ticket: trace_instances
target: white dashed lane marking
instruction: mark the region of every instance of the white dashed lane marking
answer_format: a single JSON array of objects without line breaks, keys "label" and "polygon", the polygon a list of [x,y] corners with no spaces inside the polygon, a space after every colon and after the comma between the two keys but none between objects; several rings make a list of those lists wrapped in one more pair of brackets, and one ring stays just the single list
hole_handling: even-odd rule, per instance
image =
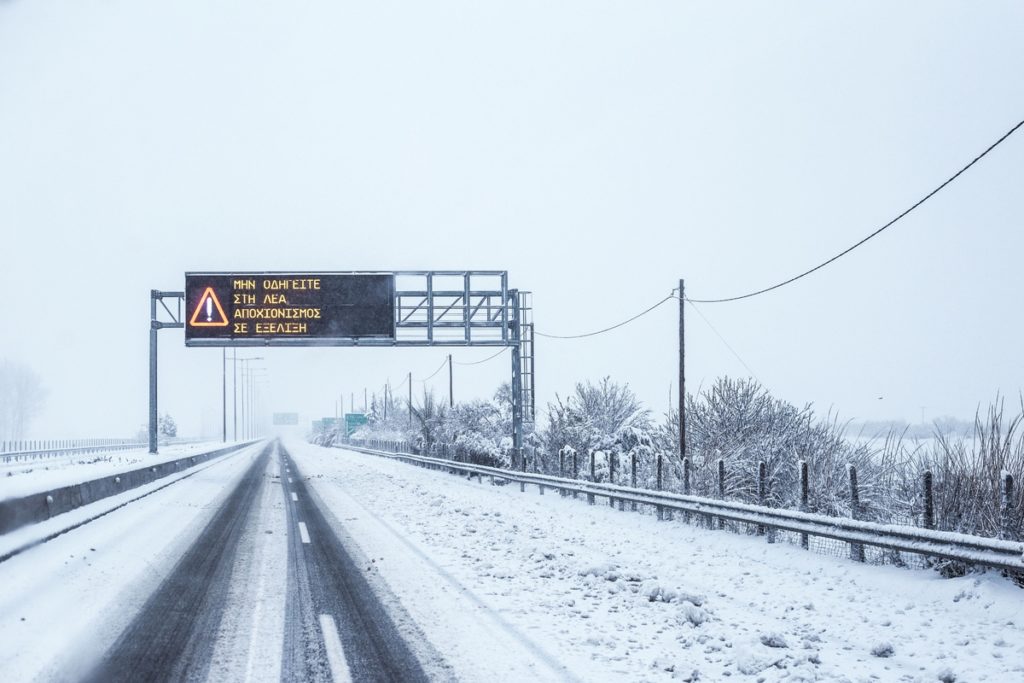
[{"label": "white dashed lane marking", "polygon": [[304,522],[299,522],[298,525],[301,539],[304,544],[308,544],[311,542],[307,527]]},{"label": "white dashed lane marking", "polygon": [[321,630],[332,678],[335,683],[348,682],[352,680],[350,671],[347,665],[334,618],[327,614],[320,614],[319,618]]},{"label": "white dashed lane marking", "polygon": [[291,495],[292,501],[297,501],[297,494],[294,492],[292,492]]}]

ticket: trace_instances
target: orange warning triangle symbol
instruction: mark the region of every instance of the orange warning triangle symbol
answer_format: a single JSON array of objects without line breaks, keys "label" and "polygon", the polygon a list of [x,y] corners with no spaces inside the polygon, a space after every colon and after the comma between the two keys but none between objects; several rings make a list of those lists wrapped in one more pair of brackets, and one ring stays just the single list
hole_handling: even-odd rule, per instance
[{"label": "orange warning triangle symbol", "polygon": [[230,323],[217,297],[213,287],[207,287],[200,298],[196,308],[190,319],[190,326],[195,327],[215,327],[226,326]]}]

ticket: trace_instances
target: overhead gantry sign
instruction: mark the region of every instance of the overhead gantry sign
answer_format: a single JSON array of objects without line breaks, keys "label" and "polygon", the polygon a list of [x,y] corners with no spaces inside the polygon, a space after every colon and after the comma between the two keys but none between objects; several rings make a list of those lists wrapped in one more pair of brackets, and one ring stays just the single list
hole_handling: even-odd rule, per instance
[{"label": "overhead gantry sign", "polygon": [[[190,347],[283,346],[483,346],[512,348],[513,446],[519,455],[522,444],[524,418],[532,421],[535,413],[533,328],[527,293],[508,288],[507,271],[399,271],[391,272],[186,272],[185,292],[151,290],[150,363],[150,452],[157,451],[157,332],[163,328],[185,328],[185,344]],[[175,310],[167,306],[167,299],[176,301]],[[161,321],[158,305],[167,313]]]}]

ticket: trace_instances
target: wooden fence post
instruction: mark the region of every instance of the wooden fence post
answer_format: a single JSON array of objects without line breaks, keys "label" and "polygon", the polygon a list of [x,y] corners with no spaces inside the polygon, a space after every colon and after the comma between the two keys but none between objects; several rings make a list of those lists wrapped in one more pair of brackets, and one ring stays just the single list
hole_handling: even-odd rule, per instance
[{"label": "wooden fence post", "polygon": [[[636,489],[637,485],[637,469],[636,456],[635,452],[631,452],[631,487]],[[637,511],[637,505],[636,501],[631,501],[631,511]]]},{"label": "wooden fence post", "polygon": [[[860,509],[859,492],[856,467],[848,463],[848,471],[850,491],[851,517],[856,520],[860,518]],[[863,544],[857,543],[850,543],[850,555],[852,560],[859,562],[865,562],[865,553]]]},{"label": "wooden fence post", "polygon": [[[526,457],[526,453],[525,448],[519,448],[519,454],[521,458],[521,471],[525,474],[527,470]],[[520,484],[520,488],[521,492],[525,492],[525,482],[521,481]]]},{"label": "wooden fence post", "polygon": [[[559,477],[564,479],[564,468],[565,454],[564,448],[558,450],[559,464]],[[564,488],[559,488],[559,494],[561,497],[565,497],[567,493]]]},{"label": "wooden fence post", "polygon": [[[725,500],[725,466],[723,458],[719,458],[717,462],[718,496],[720,500]],[[718,521],[718,528],[722,531],[725,527],[725,519],[719,516]]]},{"label": "wooden fence post", "polygon": [[[682,462],[683,468],[683,495],[690,495],[691,489],[691,463],[689,457],[684,457]],[[684,521],[688,523],[691,521],[691,515],[688,511],[684,513]]]},{"label": "wooden fence post", "polygon": [[933,476],[931,471],[925,471],[923,474],[923,498],[924,502],[923,519],[923,524],[926,529],[935,529],[934,505],[933,482]]},{"label": "wooden fence post", "polygon": [[[663,460],[661,451],[657,452],[656,469],[656,487],[658,491],[662,491],[663,483],[662,462]],[[656,508],[657,519],[661,522],[664,518],[664,510],[661,505],[657,505]]]},{"label": "wooden fence post", "polygon": [[[572,461],[573,479],[578,480],[579,476],[579,472],[577,462],[577,453],[574,448],[571,455]],[[571,493],[573,498],[577,498],[577,493],[575,490]]]},{"label": "wooden fence post", "polygon": [[[596,481],[595,452],[591,448],[590,455],[590,478],[591,482]],[[587,493],[587,500],[589,505],[595,505],[595,498],[593,493]]]},{"label": "wooden fence post", "polygon": [[[757,493],[758,505],[764,507],[766,500],[766,463],[761,460],[758,464]],[[757,524],[756,534],[760,536],[765,534],[765,526],[762,524]]]},{"label": "wooden fence post", "polygon": [[[608,452],[606,456],[608,464],[609,478],[609,484],[614,484],[615,482],[614,476],[615,472],[615,454],[612,452]],[[609,496],[609,506],[613,508],[615,507],[615,498]]]},{"label": "wooden fence post", "polygon": [[[800,506],[799,508],[801,512],[807,512],[809,504],[809,473],[807,461],[801,460],[799,464],[800,500]],[[809,537],[807,533],[801,533],[801,537],[800,544],[803,549],[809,549]]]},{"label": "wooden fence post", "polygon": [[1012,475],[1008,472],[1002,472],[1002,483],[1000,513],[1000,525],[999,538],[1006,540],[1016,540],[1016,532],[1013,527],[1012,520],[1011,508],[1013,504],[1014,490],[1014,480]]}]

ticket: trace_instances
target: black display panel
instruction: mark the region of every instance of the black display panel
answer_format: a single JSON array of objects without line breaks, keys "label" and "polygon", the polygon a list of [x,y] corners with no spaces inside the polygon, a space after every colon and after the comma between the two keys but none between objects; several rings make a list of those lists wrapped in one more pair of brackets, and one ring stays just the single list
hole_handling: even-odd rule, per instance
[{"label": "black display panel", "polygon": [[395,338],[394,302],[394,274],[364,273],[186,273],[185,296],[185,344],[229,346],[239,344],[287,342],[371,339],[387,340]]}]

